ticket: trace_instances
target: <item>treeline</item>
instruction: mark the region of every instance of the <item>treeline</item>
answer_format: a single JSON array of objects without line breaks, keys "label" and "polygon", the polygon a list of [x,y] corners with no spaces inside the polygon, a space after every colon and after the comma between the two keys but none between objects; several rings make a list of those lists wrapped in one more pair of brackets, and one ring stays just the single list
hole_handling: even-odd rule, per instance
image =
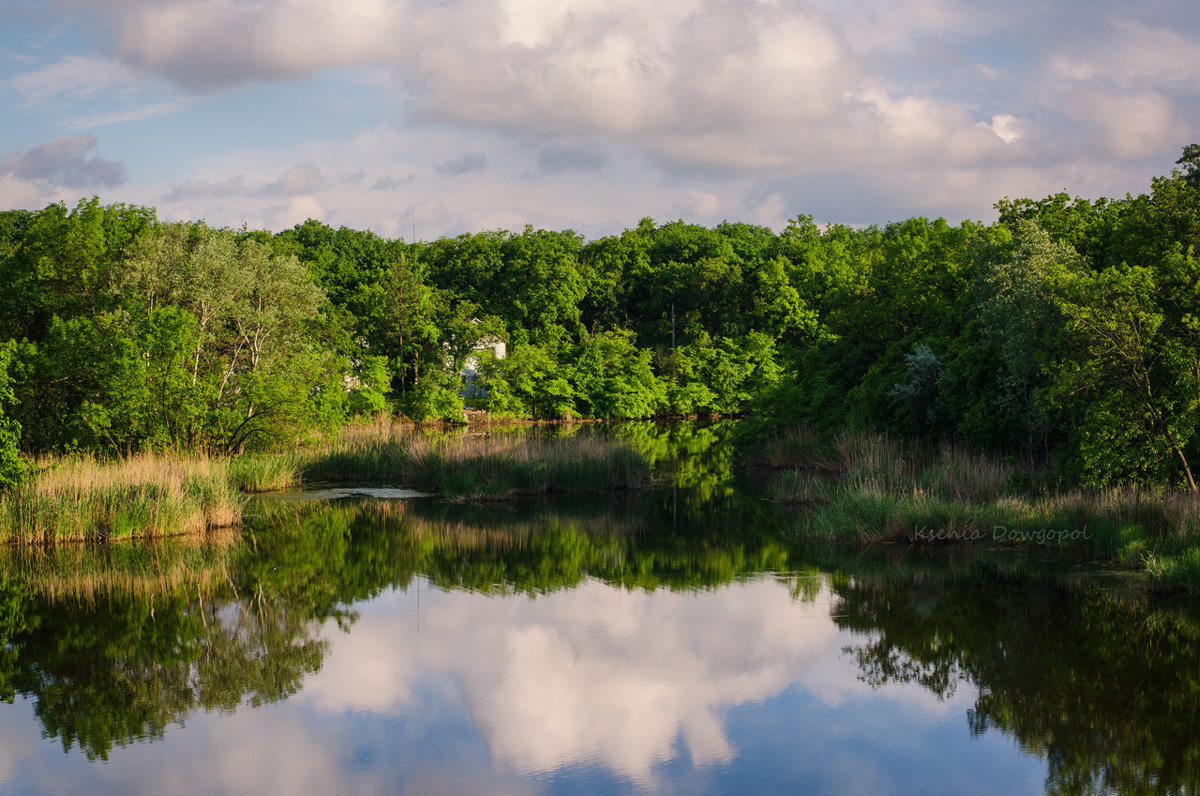
[{"label": "treeline", "polygon": [[[498,415],[551,418],[751,413],[771,421],[880,429],[932,439],[949,438],[1011,457],[1031,473],[1053,472],[1097,485],[1127,482],[1194,484],[1200,414],[1200,146],[1190,145],[1179,160],[1184,169],[1154,180],[1148,195],[1091,201],[1062,194],[1039,200],[1001,200],[994,225],[916,218],[879,227],[820,226],[800,215],[781,232],[737,222],[706,227],[646,220],[618,235],[587,242],[571,231],[488,232],[414,243],[309,221],[278,234],[158,221],[152,209],[90,202],[0,214],[0,477],[11,478],[22,468],[17,452],[169,448],[233,452],[276,445],[355,415],[394,410],[414,419],[462,419],[465,403]],[[500,340],[508,347],[503,359],[491,353]]]}]

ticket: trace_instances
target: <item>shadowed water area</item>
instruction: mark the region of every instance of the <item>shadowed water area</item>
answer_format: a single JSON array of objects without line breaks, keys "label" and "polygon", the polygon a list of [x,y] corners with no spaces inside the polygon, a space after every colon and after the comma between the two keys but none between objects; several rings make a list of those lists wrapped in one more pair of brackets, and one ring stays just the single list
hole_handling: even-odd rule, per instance
[{"label": "shadowed water area", "polygon": [[1082,559],[1046,549],[1002,550],[983,545],[849,548],[802,540],[794,513],[756,497],[756,475],[734,477],[725,427],[644,425],[617,430],[642,448],[657,472],[654,489],[617,495],[472,505],[364,494],[312,493],[256,502],[242,532],[200,540],[5,552],[0,573],[0,792],[275,793],[829,792],[833,793],[1196,792],[1200,786],[1200,625],[1193,601],[1149,596]]}]

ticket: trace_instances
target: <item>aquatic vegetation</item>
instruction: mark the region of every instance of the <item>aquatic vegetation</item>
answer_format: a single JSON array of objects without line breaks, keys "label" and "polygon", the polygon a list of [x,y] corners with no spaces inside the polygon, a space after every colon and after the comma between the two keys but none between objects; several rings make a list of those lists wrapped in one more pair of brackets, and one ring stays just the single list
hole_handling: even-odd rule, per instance
[{"label": "aquatic vegetation", "polygon": [[458,500],[491,500],[552,492],[600,492],[649,486],[649,467],[645,459],[627,444],[591,435],[554,438],[524,434],[420,435],[352,432],[316,448],[224,458],[146,453],[110,460],[81,456],[42,460],[34,475],[0,493],[0,542],[19,543],[159,537],[202,533],[210,529],[240,525],[245,494],[278,490],[314,482],[389,483]]},{"label": "aquatic vegetation", "polygon": [[936,543],[969,542],[1079,548],[1132,569],[1143,570],[1157,587],[1200,587],[1200,497],[1186,491],[1124,487],[1101,489],[1032,489],[1021,483],[1017,470],[1007,462],[949,445],[931,449],[909,445],[885,434],[842,432],[827,439],[806,428],[783,435],[750,462],[784,469],[771,483],[767,492],[773,500],[805,507],[799,526],[804,535],[869,543],[887,542]]},{"label": "aquatic vegetation", "polygon": [[199,533],[240,523],[244,499],[230,481],[228,459],[146,453],[109,460],[80,456],[41,461],[30,477],[0,493],[0,542],[25,543],[102,539],[147,538]]},{"label": "aquatic vegetation", "polygon": [[465,436],[407,436],[401,439],[351,439],[309,456],[299,469],[304,481],[387,481],[456,499],[494,499],[551,492],[590,492],[637,488],[649,485],[649,469],[643,457],[626,444],[589,435],[566,438],[547,438],[525,434],[476,434]]}]

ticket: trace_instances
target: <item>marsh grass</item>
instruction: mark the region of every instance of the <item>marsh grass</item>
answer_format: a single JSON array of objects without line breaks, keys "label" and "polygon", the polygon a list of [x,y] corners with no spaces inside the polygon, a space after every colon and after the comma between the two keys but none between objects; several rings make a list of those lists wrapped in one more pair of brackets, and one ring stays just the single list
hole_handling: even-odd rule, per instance
[{"label": "marsh grass", "polygon": [[31,544],[63,541],[145,539],[194,534],[240,524],[246,494],[281,490],[309,482],[391,483],[457,500],[492,500],[552,492],[600,492],[644,487],[649,484],[649,465],[631,446],[587,434],[556,438],[525,434],[414,434],[411,427],[381,423],[348,429],[335,440],[316,447],[272,453],[249,454],[230,459],[148,453],[110,460],[79,456],[39,461],[35,474],[22,483],[0,493],[0,543]]},{"label": "marsh grass", "polygon": [[649,484],[649,469],[644,459],[627,445],[591,436],[548,438],[526,435],[485,434],[481,435],[435,437],[410,435],[401,439],[392,438],[354,437],[337,442],[331,449],[315,454],[301,465],[300,472],[304,481],[384,481],[460,500],[483,500],[552,492],[594,492],[639,488]]},{"label": "marsh grass", "polygon": [[[920,543],[965,541],[1001,544],[1047,545],[1085,549],[1127,567],[1143,570],[1157,586],[1200,589],[1200,497],[1182,491],[1129,489],[1032,491],[1018,487],[1015,469],[1003,461],[949,445],[922,449],[882,434],[846,432],[822,439],[809,429],[793,432],[762,460],[791,463],[769,487],[772,500],[805,506],[802,530],[811,537],[848,539],[863,543],[892,542]],[[806,454],[802,446],[811,444],[813,451]]]},{"label": "marsh grass", "polygon": [[211,529],[239,525],[244,499],[230,481],[227,460],[146,453],[108,461],[84,457],[72,457],[39,461],[35,474],[17,486],[0,493],[0,542],[23,544],[103,539],[150,538],[201,533]]},{"label": "marsh grass", "polygon": [[229,460],[229,478],[234,487],[241,491],[249,493],[260,493],[281,490],[294,486],[300,482],[301,476],[300,470],[302,465],[299,455],[295,453],[281,452],[245,454]]}]

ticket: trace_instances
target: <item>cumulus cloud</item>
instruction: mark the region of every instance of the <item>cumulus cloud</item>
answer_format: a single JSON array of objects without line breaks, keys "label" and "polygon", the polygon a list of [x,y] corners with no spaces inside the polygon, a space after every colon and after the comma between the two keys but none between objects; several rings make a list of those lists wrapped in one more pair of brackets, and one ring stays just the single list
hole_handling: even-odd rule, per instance
[{"label": "cumulus cloud", "polygon": [[266,209],[265,214],[265,219],[269,228],[278,229],[285,229],[302,223],[309,219],[321,221],[327,220],[328,212],[321,202],[311,195],[300,195],[291,197],[284,206],[273,206]]},{"label": "cumulus cloud", "polygon": [[192,180],[177,184],[162,196],[163,200],[169,202],[191,201],[197,199],[215,198],[220,199],[246,195],[250,193],[243,175],[238,175],[216,182],[212,182],[205,180]]},{"label": "cumulus cloud", "polygon": [[436,170],[439,174],[452,176],[464,174],[471,172],[480,171],[485,168],[487,160],[485,153],[481,152],[473,152],[435,166]]},{"label": "cumulus cloud", "polygon": [[294,199],[319,193],[336,184],[356,186],[364,176],[356,172],[341,177],[335,180],[327,179],[320,168],[310,163],[300,162],[287,169],[275,179],[264,184],[253,184],[242,173],[222,180],[195,179],[176,184],[162,196],[163,201],[170,202],[192,201],[202,199],[258,198]]},{"label": "cumulus cloud", "polygon": [[[865,0],[851,4],[828,0],[661,0],[438,0],[57,0],[92,22],[100,54],[67,57],[6,84],[27,98],[88,100],[88,115],[75,125],[130,122],[211,101],[227,113],[252,84],[288,81],[289,103],[318,89],[336,124],[354,125],[368,104],[375,130],[336,133],[322,142],[250,144],[258,148],[194,168],[192,178],[154,191],[238,223],[285,217],[288,203],[307,196],[340,222],[412,231],[379,203],[379,192],[405,190],[405,201],[441,206],[439,234],[495,224],[551,223],[581,229],[635,223],[640,216],[714,212],[730,218],[788,217],[807,211],[829,220],[881,221],[914,213],[984,218],[999,195],[1038,195],[1044,186],[1119,195],[1144,188],[1151,173],[1164,173],[1200,124],[1200,8],[1163,0],[1133,6],[1114,0],[979,5],[971,0]],[[138,108],[96,108],[102,98],[141,85],[171,86],[168,96],[137,96]],[[385,126],[413,139],[367,152],[361,142]],[[32,184],[9,173],[7,194],[24,195]],[[330,101],[331,84],[354,87]],[[354,169],[364,172],[360,183],[342,182]],[[776,197],[768,209],[755,203],[764,194]]]},{"label": "cumulus cloud", "polygon": [[26,151],[13,151],[0,162],[0,173],[7,174],[22,180],[41,182],[78,188],[105,187],[117,187],[125,181],[125,167],[123,163],[88,156],[98,143],[95,136],[81,134],[71,137],[61,137]]},{"label": "cumulus cloud", "polygon": [[[791,170],[856,162],[890,137],[914,151],[968,159],[997,141],[976,133],[976,119],[951,102],[898,95],[871,75],[870,65],[854,52],[828,12],[802,0],[760,3],[719,0],[612,1],[454,0],[436,4],[363,0],[334,5],[314,0],[175,0],[168,2],[107,3],[113,17],[113,48],[128,65],[155,72],[195,90],[217,90],[256,81],[297,78],[322,69],[369,64],[389,64],[406,88],[414,119],[472,125],[537,136],[602,135],[643,148],[664,163],[728,169]],[[599,169],[605,156],[551,144],[538,157],[542,174],[572,168]],[[440,164],[439,173],[454,176],[483,166],[478,155]],[[924,18],[957,18],[950,1],[928,1]]]},{"label": "cumulus cloud", "polygon": [[1163,90],[1181,90],[1192,93],[1200,79],[1200,41],[1172,29],[1123,20],[1119,20],[1087,36],[1070,39],[1048,59],[1048,74],[1052,77],[1074,83],[1101,82],[1119,90],[1135,90],[1151,83]]},{"label": "cumulus cloud", "polygon": [[1020,140],[1024,134],[1022,121],[1011,114],[997,114],[993,116],[990,124],[980,122],[979,124],[992,132],[1007,145]]},{"label": "cumulus cloud", "polygon": [[404,5],[380,0],[342,0],[336,4],[318,0],[261,0],[257,2],[236,2],[232,0],[169,0],[162,2],[113,0],[92,4],[105,21],[114,48],[124,62],[138,69],[159,73],[191,91],[215,91],[260,81],[303,77],[325,68],[390,61],[398,45],[395,34],[403,28]]},{"label": "cumulus cloud", "polygon": [[592,146],[552,143],[540,148],[537,157],[538,171],[543,174],[553,174],[565,171],[599,171],[611,161],[605,150]]},{"label": "cumulus cloud", "polygon": [[371,184],[370,190],[375,191],[394,191],[404,186],[412,183],[415,179],[415,175],[410,174],[402,178],[398,178],[390,176],[386,176],[378,178]]},{"label": "cumulus cloud", "polygon": [[312,194],[322,189],[327,183],[318,167],[310,163],[298,163],[289,169],[276,180],[260,189],[257,194],[264,197],[282,197],[286,198]]},{"label": "cumulus cloud", "polygon": [[1144,158],[1174,146],[1182,146],[1197,123],[1196,101],[1200,96],[1200,40],[1188,37],[1175,30],[1120,20],[1065,44],[1046,60],[1046,75],[1053,82],[1049,95],[1070,119],[1086,124],[1093,155],[1120,160]]}]

